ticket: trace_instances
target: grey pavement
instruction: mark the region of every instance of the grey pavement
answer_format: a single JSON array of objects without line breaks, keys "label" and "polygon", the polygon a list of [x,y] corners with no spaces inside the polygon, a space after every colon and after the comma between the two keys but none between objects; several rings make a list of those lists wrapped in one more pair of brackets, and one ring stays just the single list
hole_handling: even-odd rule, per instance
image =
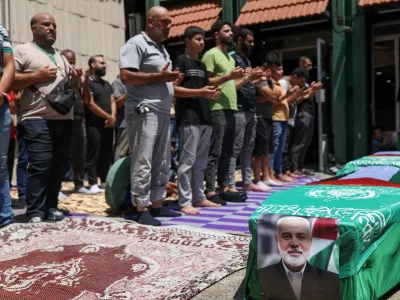
[{"label": "grey pavement", "polygon": [[[238,271],[233,274],[226,277],[203,291],[196,296],[191,299],[196,300],[209,300],[213,299],[224,300],[244,300],[245,290],[244,282],[245,274],[245,269],[242,270]],[[400,285],[384,297],[380,299],[384,300],[400,300]]]}]

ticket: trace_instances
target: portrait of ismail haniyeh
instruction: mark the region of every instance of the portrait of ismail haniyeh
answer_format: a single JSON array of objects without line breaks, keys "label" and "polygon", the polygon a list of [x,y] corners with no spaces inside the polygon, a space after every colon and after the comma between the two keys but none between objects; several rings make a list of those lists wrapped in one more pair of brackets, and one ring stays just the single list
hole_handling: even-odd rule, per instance
[{"label": "portrait of ismail haniyeh", "polygon": [[288,216],[278,220],[276,227],[276,233],[275,238],[281,259],[277,264],[270,265],[258,270],[259,281],[261,286],[261,299],[266,300],[312,300],[316,299],[333,300],[340,299],[340,287],[338,274],[323,270],[317,268],[308,263],[309,254],[312,243],[311,225],[307,218]]}]

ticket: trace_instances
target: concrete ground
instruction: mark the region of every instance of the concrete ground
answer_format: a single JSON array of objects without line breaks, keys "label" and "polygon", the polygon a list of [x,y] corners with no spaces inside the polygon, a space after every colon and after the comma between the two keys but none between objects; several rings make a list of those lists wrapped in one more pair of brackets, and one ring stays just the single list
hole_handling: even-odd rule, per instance
[{"label": "concrete ground", "polygon": [[[227,277],[213,285],[208,288],[200,293],[196,296],[191,299],[196,300],[208,300],[212,299],[225,300],[243,300],[245,293],[244,281],[245,275],[245,268]],[[394,290],[380,300],[400,300],[400,286],[397,286]],[[343,300],[349,300],[348,298]]]}]

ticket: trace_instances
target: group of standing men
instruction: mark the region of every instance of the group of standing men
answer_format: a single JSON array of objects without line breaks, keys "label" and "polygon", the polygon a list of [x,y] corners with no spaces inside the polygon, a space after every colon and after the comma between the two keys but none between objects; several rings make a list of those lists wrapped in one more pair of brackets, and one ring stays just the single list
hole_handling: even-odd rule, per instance
[{"label": "group of standing men", "polygon": [[[0,90],[3,96],[0,103],[0,159],[7,158],[4,149],[8,147],[11,120],[9,108],[15,104],[5,93],[11,89],[21,91],[18,106],[18,135],[22,137],[28,154],[29,162],[26,192],[27,215],[31,223],[41,222],[43,218],[58,221],[65,217],[57,208],[58,196],[71,149],[75,186],[81,193],[95,193],[104,188],[112,151],[113,128],[120,114],[124,119],[121,141],[129,140],[129,148],[132,156],[131,175],[132,204],[138,209],[138,223],[150,225],[161,225],[157,217],[172,217],[181,215],[163,206],[171,159],[170,122],[170,108],[174,98],[180,145],[179,153],[178,184],[179,203],[182,212],[189,214],[200,213],[195,207],[219,207],[229,201],[238,202],[245,201],[247,191],[264,191],[275,185],[281,185],[303,175],[302,166],[313,129],[313,94],[322,86],[318,83],[307,84],[308,70],[312,68],[311,59],[305,58],[300,59],[300,68],[294,70],[290,76],[284,79],[281,62],[276,55],[267,55],[261,67],[252,68],[249,57],[254,46],[254,34],[248,29],[240,28],[235,36],[233,25],[225,21],[219,21],[211,28],[216,46],[204,54],[200,61],[199,56],[204,49],[205,32],[200,27],[190,26],[185,31],[186,50],[173,64],[162,42],[168,38],[171,22],[168,10],[162,7],[152,7],[148,13],[145,31],[130,39],[120,50],[120,78],[114,88],[101,78],[105,75],[106,66],[103,55],[92,56],[89,61],[90,70],[85,72],[75,67],[75,54],[70,49],[59,53],[52,47],[56,39],[56,22],[50,14],[36,14],[31,21],[33,41],[16,47],[13,52],[5,30],[0,28],[3,39]],[[1,213],[0,226],[5,226],[13,221],[6,164],[0,162]],[[55,99],[49,99],[56,87],[64,96],[72,87],[75,107],[64,114],[51,104]],[[240,155],[244,192],[239,192],[235,186],[236,161]],[[90,186],[87,190],[83,185],[85,162]],[[227,53],[236,40],[236,52]],[[216,177],[221,193],[216,193]],[[251,182],[254,170],[255,183]],[[96,185],[99,176],[102,184]]]},{"label": "group of standing men", "polygon": [[[12,49],[6,30],[1,27],[2,55],[2,75],[0,83],[0,91],[3,96],[0,100],[0,160],[0,228],[13,222],[9,177],[7,170],[7,150],[10,138],[11,115],[10,111],[17,114],[18,122],[17,131],[19,148],[19,161],[23,154],[28,157],[28,163],[21,169],[27,173],[27,178],[18,178],[19,206],[26,206],[26,213],[30,223],[40,222],[44,219],[58,221],[64,219],[64,214],[57,209],[60,189],[70,158],[72,159],[73,176],[76,192],[86,194],[94,194],[105,188],[106,177],[113,159],[114,128],[117,124],[122,127],[121,112],[125,99],[124,86],[117,80],[111,85],[101,78],[106,75],[106,64],[103,55],[92,56],[88,62],[89,69],[85,73],[75,66],[75,52],[67,49],[60,53],[53,48],[57,35],[57,24],[51,15],[43,13],[32,16],[31,23],[33,40]],[[122,145],[115,155],[127,151],[127,145]],[[84,187],[85,172],[87,173],[89,188]],[[15,99],[6,93],[10,91],[18,95]],[[99,177],[102,183],[97,185]],[[127,139],[121,138],[121,143]]]},{"label": "group of standing men", "polygon": [[[213,207],[225,205],[227,201],[240,202],[245,200],[247,191],[266,191],[272,186],[281,185],[303,175],[302,166],[305,152],[312,136],[312,119],[303,108],[313,106],[313,94],[322,87],[319,83],[307,84],[308,70],[313,67],[310,58],[301,58],[299,67],[287,78],[283,78],[282,64],[276,55],[267,55],[262,66],[252,68],[249,57],[254,46],[254,35],[249,29],[239,28],[235,36],[233,26],[227,21],[217,21],[211,30],[217,45],[205,53],[200,61],[199,55],[204,49],[205,32],[200,27],[190,26],[184,32],[186,51],[172,64],[169,55],[162,43],[168,38],[171,21],[168,10],[162,7],[152,7],[148,13],[145,31],[133,37],[121,48],[120,55],[121,82],[127,86],[126,117],[132,154],[131,183],[132,202],[139,212],[138,223],[150,225],[161,225],[156,217],[172,217],[180,215],[163,207],[170,161],[170,142],[169,127],[171,102],[176,98],[175,108],[179,139],[178,195],[181,211],[188,214],[200,213],[195,207]],[[236,160],[240,156],[244,187],[242,194],[235,187]],[[236,51],[232,54],[227,52],[236,40]],[[283,171],[283,158],[290,162]],[[221,192],[216,194],[216,178]],[[252,168],[256,181],[252,183]],[[288,126],[295,128],[287,133]],[[204,178],[206,183],[205,190],[203,184]],[[284,156],[286,140],[287,150]]]}]

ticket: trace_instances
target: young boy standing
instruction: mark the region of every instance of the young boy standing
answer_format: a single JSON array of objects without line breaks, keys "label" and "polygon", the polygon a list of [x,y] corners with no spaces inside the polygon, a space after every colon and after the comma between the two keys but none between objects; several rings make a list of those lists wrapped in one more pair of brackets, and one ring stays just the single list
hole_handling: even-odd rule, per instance
[{"label": "young boy standing", "polygon": [[184,73],[184,78],[181,83],[174,88],[176,97],[176,102],[175,111],[180,143],[179,148],[178,186],[179,204],[182,212],[189,214],[196,214],[200,212],[194,207],[218,207],[219,205],[206,199],[204,192],[204,172],[207,162],[212,132],[211,121],[211,112],[209,106],[209,100],[215,100],[219,98],[220,92],[210,84],[206,67],[197,57],[204,50],[204,38],[205,32],[201,28],[194,26],[190,26],[185,31],[186,52],[178,57],[175,63],[175,68],[179,68],[180,72]]},{"label": "young boy standing", "polygon": [[276,178],[279,182],[292,182],[293,180],[289,177],[283,174],[282,165],[283,152],[285,147],[286,133],[288,127],[289,113],[289,104],[296,99],[299,98],[302,92],[298,86],[296,86],[286,91],[285,90],[279,81],[283,78],[283,67],[279,62],[272,72],[272,77],[275,88],[280,91],[279,103],[273,106],[273,113],[272,117],[273,123],[273,140],[274,150],[270,157],[270,169],[271,167],[270,175],[272,178]]}]

